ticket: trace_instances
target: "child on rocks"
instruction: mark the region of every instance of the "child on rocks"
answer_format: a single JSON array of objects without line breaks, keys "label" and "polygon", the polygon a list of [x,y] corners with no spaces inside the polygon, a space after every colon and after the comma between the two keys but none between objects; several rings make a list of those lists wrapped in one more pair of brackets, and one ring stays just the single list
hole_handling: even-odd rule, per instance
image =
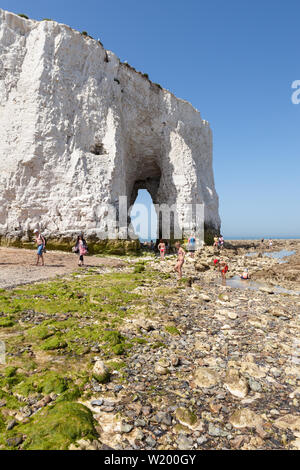
[{"label": "child on rocks", "polygon": [[181,246],[180,242],[176,242],[175,246],[177,250],[178,258],[177,257],[177,262],[174,269],[178,274],[178,279],[181,279],[182,277],[182,267],[184,263],[185,253],[185,252]]}]

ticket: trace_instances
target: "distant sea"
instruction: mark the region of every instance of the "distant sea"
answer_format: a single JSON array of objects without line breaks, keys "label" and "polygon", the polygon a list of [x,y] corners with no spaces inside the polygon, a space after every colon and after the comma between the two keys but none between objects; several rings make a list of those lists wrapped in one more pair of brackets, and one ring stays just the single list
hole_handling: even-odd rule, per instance
[{"label": "distant sea", "polygon": [[[300,235],[290,236],[291,235],[283,236],[235,236],[225,235],[223,234],[225,240],[260,240],[263,238],[266,240],[271,239],[275,240],[278,239],[284,240],[286,239],[288,240],[293,239],[300,239]],[[149,239],[140,239],[141,243],[151,241],[150,237]],[[153,237],[152,239],[155,243],[156,239],[157,238]]]},{"label": "distant sea", "polygon": [[300,237],[299,235],[291,236],[290,235],[284,236],[278,236],[272,235],[265,237],[267,236],[231,236],[223,235],[225,239],[232,240],[260,240],[263,238],[267,240],[268,239],[272,239],[276,240],[277,239],[283,239],[281,240],[288,239],[300,239]]}]

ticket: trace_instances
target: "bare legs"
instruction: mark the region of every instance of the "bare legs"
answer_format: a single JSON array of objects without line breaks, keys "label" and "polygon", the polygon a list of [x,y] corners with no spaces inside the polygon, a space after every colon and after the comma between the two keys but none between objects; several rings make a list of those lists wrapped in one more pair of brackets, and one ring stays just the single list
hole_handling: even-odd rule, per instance
[{"label": "bare legs", "polygon": [[40,265],[39,264],[39,261],[41,258],[42,266],[44,266],[44,261],[43,254],[39,255],[38,253],[37,255],[37,259],[36,266]]},{"label": "bare legs", "polygon": [[178,279],[181,279],[182,277],[182,271],[183,261],[178,261],[175,266],[174,270],[178,273]]}]

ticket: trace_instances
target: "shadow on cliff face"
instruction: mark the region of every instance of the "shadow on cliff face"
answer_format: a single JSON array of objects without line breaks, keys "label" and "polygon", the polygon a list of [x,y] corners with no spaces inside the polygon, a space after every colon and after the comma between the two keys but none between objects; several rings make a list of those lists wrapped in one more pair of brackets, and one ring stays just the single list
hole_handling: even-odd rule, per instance
[{"label": "shadow on cliff face", "polygon": [[[158,238],[164,238],[173,240],[176,238],[182,239],[185,235],[178,236],[178,229],[181,225],[182,218],[187,215],[180,206],[186,204],[193,204],[193,214],[191,214],[192,219],[189,225],[184,227],[185,231],[190,230],[197,232],[196,219],[196,209],[195,205],[201,201],[201,195],[197,189],[197,175],[189,174],[185,174],[185,164],[184,159],[181,163],[183,170],[181,174],[176,169],[170,157],[172,150],[174,153],[174,142],[171,141],[171,130],[162,123],[162,127],[160,131],[160,136],[157,135],[156,144],[160,149],[157,155],[146,156],[135,159],[135,164],[134,173],[128,177],[132,187],[127,189],[131,207],[135,203],[139,190],[143,189],[148,191],[152,199],[154,205],[161,206],[156,208],[158,225]],[[216,233],[219,234],[219,229],[205,222],[204,227],[205,240],[206,244],[213,244],[213,238]],[[186,184],[189,188],[188,200],[180,201],[180,188]],[[135,154],[142,155],[142,150],[139,146],[138,151],[131,142],[131,151]],[[180,139],[182,139],[187,147],[189,146],[185,139],[184,135],[180,132]],[[184,183],[176,184],[175,177],[182,179]],[[128,218],[128,225],[132,230],[130,215]],[[162,230],[163,220],[166,225],[169,223],[165,230]],[[127,154],[128,167],[130,167],[130,156]],[[195,184],[188,181],[195,176]],[[176,226],[177,228],[177,233],[173,233]],[[160,143],[157,145],[158,139]]]},{"label": "shadow on cliff face", "polygon": [[[174,168],[169,159],[169,154],[171,149],[170,136],[165,136],[166,131],[162,123],[162,129],[157,129],[151,133],[153,123],[149,122],[149,130],[146,141],[144,135],[141,135],[136,132],[131,136],[126,158],[127,162],[127,196],[132,208],[138,196],[138,190],[146,190],[150,194],[154,206],[171,206],[177,203],[177,189],[173,181]],[[158,238],[172,238],[174,223],[178,223],[177,214],[170,210],[170,222],[171,228],[169,237],[167,228],[165,235],[162,230],[161,214],[161,210],[155,207],[159,229]],[[128,221],[129,231],[133,231],[130,215]],[[176,220],[172,223],[172,218]]]}]

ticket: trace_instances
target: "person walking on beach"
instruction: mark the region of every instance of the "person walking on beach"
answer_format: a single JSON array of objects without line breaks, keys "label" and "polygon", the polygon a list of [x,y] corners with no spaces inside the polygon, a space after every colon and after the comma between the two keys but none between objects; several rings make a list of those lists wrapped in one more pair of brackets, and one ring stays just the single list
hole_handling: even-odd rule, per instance
[{"label": "person walking on beach", "polygon": [[196,247],[196,240],[194,235],[191,235],[188,239],[188,250],[190,254],[191,257],[194,258]]},{"label": "person walking on beach", "polygon": [[158,249],[160,253],[161,260],[164,260],[165,259],[166,247],[165,242],[162,240],[160,240],[160,242],[158,246]]},{"label": "person walking on beach", "polygon": [[185,253],[185,252],[181,246],[180,242],[176,242],[175,246],[177,250],[177,256],[178,254],[177,262],[174,269],[178,274],[178,279],[180,280],[182,277],[182,267],[184,263]]},{"label": "person walking on beach", "polygon": [[34,230],[36,245],[37,243],[37,259],[36,264],[38,267],[40,259],[41,261],[42,266],[44,266],[44,259],[43,254],[45,250],[46,241],[42,234],[40,233],[38,229],[36,229]]},{"label": "person walking on beach", "polygon": [[218,245],[219,249],[222,249],[224,245],[224,239],[222,235],[221,234],[218,240]]},{"label": "person walking on beach", "polygon": [[88,251],[88,250],[87,244],[82,234],[77,237],[77,239],[75,247],[75,253],[78,254],[79,258],[78,262],[78,266],[83,266],[84,264],[84,256],[87,255]]},{"label": "person walking on beach", "polygon": [[271,238],[269,241],[269,248],[271,251],[273,244],[273,242]]},{"label": "person walking on beach", "polygon": [[215,235],[214,239],[214,243],[213,245],[216,249],[218,246],[219,239],[217,235]]}]

